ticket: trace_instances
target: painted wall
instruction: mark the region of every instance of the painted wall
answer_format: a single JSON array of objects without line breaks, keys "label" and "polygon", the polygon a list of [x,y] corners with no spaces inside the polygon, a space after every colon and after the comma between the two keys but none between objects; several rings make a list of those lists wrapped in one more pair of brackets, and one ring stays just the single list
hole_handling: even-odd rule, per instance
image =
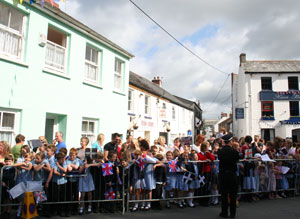
[{"label": "painted wall", "polygon": [[[17,109],[20,113],[19,132],[26,136],[26,139],[32,139],[44,134],[45,128],[46,113],[52,113],[66,116],[66,133],[65,137],[68,147],[76,147],[80,146],[82,118],[91,118],[99,121],[98,126],[98,132],[104,133],[106,137],[106,142],[110,140],[111,133],[116,132],[126,135],[127,125],[127,102],[129,71],[129,58],[122,55],[112,49],[102,45],[86,36],[46,15],[39,11],[23,3],[23,5],[18,4],[14,6],[27,14],[28,22],[26,29],[26,38],[24,56],[20,62],[11,62],[5,58],[0,58],[0,91],[1,95],[0,102],[0,108],[5,109]],[[62,31],[68,35],[68,46],[67,77],[62,77],[45,70],[45,57],[46,47],[39,46],[39,35],[43,34],[47,36],[48,24]],[[99,74],[101,78],[98,87],[83,83],[85,63],[85,54],[86,44],[90,44],[102,52]],[[123,89],[121,92],[114,92],[114,63],[116,57],[124,62]],[[5,0],[9,4],[13,4],[13,1]]]},{"label": "painted wall", "polygon": [[[259,99],[259,93],[261,90],[261,77],[272,77],[272,85],[273,91],[288,91],[288,77],[295,76],[299,76],[296,74],[292,74],[284,73],[280,74],[276,73],[245,74],[242,66],[239,71],[239,74],[234,76],[232,85],[233,101],[233,133],[239,137],[247,135],[261,135],[261,129],[275,129],[275,136],[279,136],[284,138],[288,137],[292,137],[292,130],[300,127],[300,125],[281,125],[280,121],[284,120],[288,120],[290,117],[289,100],[277,100],[273,101],[274,112],[274,116],[275,120],[261,120],[261,102]],[[244,108],[245,115],[244,119],[236,119],[235,108]]]},{"label": "painted wall", "polygon": [[[150,132],[150,137],[149,139],[152,146],[154,140],[158,139],[160,132],[165,132],[168,136],[168,143],[173,145],[173,140],[177,137],[181,137],[188,136],[188,130],[191,130],[193,133],[194,121],[194,115],[193,111],[184,108],[178,105],[171,103],[167,100],[163,99],[159,99],[159,104],[158,101],[158,97],[156,96],[130,86],[130,89],[133,90],[133,111],[128,112],[128,129],[132,128],[133,123],[136,122],[139,128],[133,131],[133,137],[136,138],[140,137],[147,138],[144,132]],[[151,102],[151,115],[145,115],[145,95],[149,95]],[[175,119],[172,118],[172,107],[175,107]],[[167,133],[165,123],[169,124],[170,131]],[[165,104],[166,108],[164,112],[162,109],[163,104]],[[131,122],[130,119],[135,119]]]}]

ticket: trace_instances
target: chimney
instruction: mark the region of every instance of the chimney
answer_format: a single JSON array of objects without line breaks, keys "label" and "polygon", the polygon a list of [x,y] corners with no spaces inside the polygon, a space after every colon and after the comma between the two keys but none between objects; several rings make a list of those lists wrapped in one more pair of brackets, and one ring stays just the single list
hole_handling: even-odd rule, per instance
[{"label": "chimney", "polygon": [[200,108],[200,100],[199,101],[198,99],[197,104]]},{"label": "chimney", "polygon": [[159,76],[155,77],[154,78],[152,81],[154,83],[160,86],[161,88],[162,86],[162,82]]},{"label": "chimney", "polygon": [[245,53],[241,53],[240,56],[240,65],[241,67],[242,63],[246,63],[246,54]]},{"label": "chimney", "polygon": [[222,112],[221,114],[221,118],[227,117],[227,113]]}]

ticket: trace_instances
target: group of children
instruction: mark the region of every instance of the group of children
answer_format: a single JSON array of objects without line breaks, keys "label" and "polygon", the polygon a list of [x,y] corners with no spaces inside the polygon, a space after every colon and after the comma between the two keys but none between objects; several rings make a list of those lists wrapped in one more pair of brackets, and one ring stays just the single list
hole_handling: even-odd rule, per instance
[{"label": "group of children", "polygon": [[[47,217],[58,214],[62,216],[70,216],[70,214],[113,211],[117,208],[116,204],[110,204],[102,200],[109,200],[124,197],[133,204],[129,205],[132,211],[145,210],[152,208],[161,209],[161,201],[150,201],[154,199],[166,198],[166,208],[171,208],[169,199],[176,198],[176,202],[181,209],[185,206],[194,207],[193,196],[218,195],[218,162],[217,152],[222,146],[222,142],[216,140],[211,148],[208,142],[202,142],[198,149],[189,145],[181,145],[180,138],[175,138],[173,149],[167,149],[162,145],[154,145],[150,147],[148,141],[140,139],[137,147],[133,150],[125,147],[121,150],[108,152],[107,158],[99,151],[93,159],[79,155],[81,149],[70,148],[69,152],[66,148],[61,148],[58,152],[55,145],[50,144],[39,148],[36,153],[32,153],[27,145],[21,146],[21,156],[15,163],[12,155],[5,156],[5,165],[17,167],[17,181],[13,181],[14,176],[12,171],[6,173],[7,178],[3,177],[3,200],[9,203],[10,199],[7,191],[17,184],[23,182],[26,187],[28,181],[42,181],[48,202],[60,203],[41,206],[43,215]],[[240,152],[242,160],[238,163],[237,175],[239,179],[240,191],[251,192],[256,192],[256,195],[246,195],[247,200],[261,198],[267,193],[270,199],[286,196],[288,188],[294,186],[295,181],[294,177],[296,164],[296,160],[272,162],[274,161],[265,162],[261,160],[262,152],[258,153],[250,159],[245,159],[245,146],[239,148],[241,144],[233,143],[233,147]],[[218,204],[218,197],[198,199],[202,205]],[[81,146],[85,149],[90,141],[87,137],[81,137]],[[16,217],[21,217],[22,195],[18,199],[20,203]],[[97,203],[92,200],[101,200]]]}]

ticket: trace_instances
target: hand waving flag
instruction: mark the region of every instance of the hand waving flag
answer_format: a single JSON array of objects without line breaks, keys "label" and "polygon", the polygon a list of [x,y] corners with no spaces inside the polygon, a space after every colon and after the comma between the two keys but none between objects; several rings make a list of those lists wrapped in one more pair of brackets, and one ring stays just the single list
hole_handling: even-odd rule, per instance
[{"label": "hand waving flag", "polygon": [[113,168],[111,163],[106,163],[102,164],[102,172],[103,176],[106,176],[113,175]]}]

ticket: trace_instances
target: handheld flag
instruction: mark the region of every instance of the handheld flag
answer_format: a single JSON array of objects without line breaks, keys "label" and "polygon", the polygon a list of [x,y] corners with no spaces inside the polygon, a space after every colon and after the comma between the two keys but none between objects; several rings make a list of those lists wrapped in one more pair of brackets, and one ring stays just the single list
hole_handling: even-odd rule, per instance
[{"label": "handheld flag", "polygon": [[252,158],[253,156],[252,149],[246,149],[245,152],[245,156],[243,157],[247,159],[248,158]]},{"label": "handheld flag", "polygon": [[114,192],[112,188],[111,188],[106,192],[104,194],[106,200],[111,200],[116,198],[115,192]]},{"label": "handheld flag", "polygon": [[106,163],[102,164],[102,172],[103,176],[106,176],[113,175],[113,168],[111,163]]},{"label": "handheld flag", "polygon": [[190,184],[194,178],[196,176],[191,172],[185,172],[183,176],[183,182],[186,184]]},{"label": "handheld flag", "polygon": [[169,168],[169,172],[173,172],[173,173],[177,172],[177,167],[178,169],[177,162],[178,161],[173,160],[171,161],[169,161],[168,164]]},{"label": "handheld flag", "polygon": [[203,176],[199,175],[198,178],[199,178],[200,186],[201,187],[203,187],[206,183],[205,176]]},{"label": "handheld flag", "polygon": [[136,162],[138,165],[141,171],[142,170],[143,170],[145,166],[144,159],[141,157],[137,159]]}]

